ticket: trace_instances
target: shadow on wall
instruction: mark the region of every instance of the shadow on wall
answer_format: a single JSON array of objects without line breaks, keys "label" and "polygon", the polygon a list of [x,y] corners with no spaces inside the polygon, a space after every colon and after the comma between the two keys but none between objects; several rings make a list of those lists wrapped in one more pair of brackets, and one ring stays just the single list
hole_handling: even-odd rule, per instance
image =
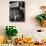
[{"label": "shadow on wall", "polygon": [[30,20],[31,20],[31,25],[35,25],[33,26],[38,27],[40,26],[39,21],[36,20],[35,16],[32,16]]}]

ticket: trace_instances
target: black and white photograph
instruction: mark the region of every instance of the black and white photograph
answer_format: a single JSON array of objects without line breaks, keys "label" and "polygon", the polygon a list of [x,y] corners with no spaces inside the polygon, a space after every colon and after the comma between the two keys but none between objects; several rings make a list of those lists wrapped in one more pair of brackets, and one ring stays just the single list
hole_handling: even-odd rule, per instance
[{"label": "black and white photograph", "polygon": [[8,8],[10,8],[10,12],[8,13],[10,13],[9,20],[12,22],[24,22],[25,20],[25,2],[23,1],[10,1],[9,3],[10,7]]}]

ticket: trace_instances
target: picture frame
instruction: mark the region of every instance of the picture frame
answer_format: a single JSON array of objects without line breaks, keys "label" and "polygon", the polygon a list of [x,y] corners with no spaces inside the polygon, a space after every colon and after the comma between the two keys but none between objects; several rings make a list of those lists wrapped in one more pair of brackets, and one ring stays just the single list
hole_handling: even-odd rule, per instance
[{"label": "picture frame", "polygon": [[25,2],[23,1],[11,1],[9,2],[10,6],[9,9],[10,7],[10,11],[9,14],[10,12],[9,18],[10,22],[24,22],[25,20]]}]

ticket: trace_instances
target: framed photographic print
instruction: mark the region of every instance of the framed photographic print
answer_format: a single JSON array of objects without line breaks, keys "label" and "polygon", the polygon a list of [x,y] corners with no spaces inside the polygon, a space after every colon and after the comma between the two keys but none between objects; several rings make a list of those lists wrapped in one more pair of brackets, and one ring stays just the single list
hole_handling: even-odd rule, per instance
[{"label": "framed photographic print", "polygon": [[24,22],[25,20],[25,2],[23,1],[11,1],[9,2],[10,6],[10,11],[9,20],[12,22]]}]

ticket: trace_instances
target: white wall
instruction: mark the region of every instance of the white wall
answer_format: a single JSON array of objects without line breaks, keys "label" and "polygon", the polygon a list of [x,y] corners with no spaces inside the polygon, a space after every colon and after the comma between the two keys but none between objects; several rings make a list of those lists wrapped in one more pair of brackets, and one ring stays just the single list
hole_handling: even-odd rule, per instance
[{"label": "white wall", "polygon": [[[13,25],[16,26],[19,32],[18,34],[18,36],[21,36],[23,34],[24,36],[31,36],[31,34],[36,33],[36,29],[43,29],[43,30],[46,30],[46,29],[39,26],[38,23],[36,22],[35,17],[36,15],[41,13],[40,6],[42,6],[42,5],[46,5],[46,0],[24,0],[25,1],[25,22],[19,22],[17,23],[17,22],[11,22],[9,21],[9,2],[10,0],[0,0],[0,32],[1,34],[4,32],[4,29],[6,25]],[[21,0],[20,1],[21,1]],[[2,33],[1,32],[2,32]]]}]

